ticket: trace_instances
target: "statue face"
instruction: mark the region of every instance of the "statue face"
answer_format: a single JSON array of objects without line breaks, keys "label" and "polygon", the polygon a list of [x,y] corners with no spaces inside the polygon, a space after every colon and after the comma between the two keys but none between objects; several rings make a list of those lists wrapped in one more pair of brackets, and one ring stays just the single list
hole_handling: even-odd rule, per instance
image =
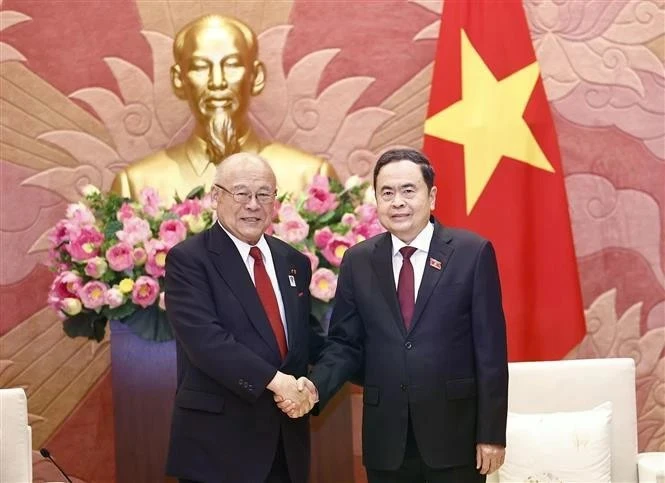
[{"label": "statue face", "polygon": [[238,129],[244,130],[246,114],[251,96],[259,93],[263,87],[264,75],[263,65],[254,58],[241,32],[232,24],[222,24],[208,25],[204,24],[194,28],[187,34],[180,58],[172,70],[172,79],[175,92],[179,97],[188,101],[199,125],[203,126],[215,117],[227,119]]}]

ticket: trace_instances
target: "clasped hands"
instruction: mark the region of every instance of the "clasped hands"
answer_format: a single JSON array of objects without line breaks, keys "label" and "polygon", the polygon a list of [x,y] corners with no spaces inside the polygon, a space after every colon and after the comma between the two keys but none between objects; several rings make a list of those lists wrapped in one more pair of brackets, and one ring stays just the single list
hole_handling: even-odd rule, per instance
[{"label": "clasped hands", "polygon": [[318,391],[312,382],[305,377],[297,379],[293,376],[278,371],[274,378],[267,387],[270,390],[274,393],[274,399],[278,407],[291,418],[299,418],[310,412],[314,405],[318,400]]}]

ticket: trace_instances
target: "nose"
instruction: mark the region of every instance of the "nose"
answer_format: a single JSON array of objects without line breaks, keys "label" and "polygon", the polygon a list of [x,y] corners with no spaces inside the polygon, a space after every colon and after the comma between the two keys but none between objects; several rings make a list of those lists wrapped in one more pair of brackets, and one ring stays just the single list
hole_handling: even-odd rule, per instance
[{"label": "nose", "polygon": [[256,194],[252,194],[251,197],[250,201],[246,204],[246,208],[252,210],[256,210],[260,208]]},{"label": "nose", "polygon": [[397,208],[401,207],[405,205],[405,202],[399,192],[394,194],[395,195],[392,201],[392,206]]},{"label": "nose", "polygon": [[225,89],[227,86],[227,82],[224,74],[223,67],[219,64],[213,64],[211,69],[209,81],[209,89]]}]

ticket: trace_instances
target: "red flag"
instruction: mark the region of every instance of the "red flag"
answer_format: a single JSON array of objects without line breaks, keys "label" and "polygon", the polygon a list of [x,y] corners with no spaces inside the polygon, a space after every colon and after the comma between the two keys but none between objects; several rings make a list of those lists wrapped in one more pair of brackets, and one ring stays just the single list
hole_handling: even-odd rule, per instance
[{"label": "red flag", "polygon": [[580,342],[586,331],[562,169],[555,130],[537,64],[521,0],[446,0],[435,62],[424,148],[436,168],[438,192],[435,213],[444,224],[471,229],[491,240],[497,252],[508,331],[509,357],[511,361],[560,359]]}]

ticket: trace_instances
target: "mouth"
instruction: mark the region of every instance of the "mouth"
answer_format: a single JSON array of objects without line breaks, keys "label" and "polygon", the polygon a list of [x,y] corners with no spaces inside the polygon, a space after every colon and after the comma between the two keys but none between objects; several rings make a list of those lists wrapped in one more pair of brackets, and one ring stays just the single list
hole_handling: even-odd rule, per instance
[{"label": "mouth", "polygon": [[262,222],[263,221],[262,218],[258,217],[242,217],[241,220],[242,221],[245,223],[252,224],[257,224]]},{"label": "mouth", "polygon": [[394,215],[390,215],[390,218],[395,221],[402,221],[407,219],[410,218],[410,214],[392,214]]}]

